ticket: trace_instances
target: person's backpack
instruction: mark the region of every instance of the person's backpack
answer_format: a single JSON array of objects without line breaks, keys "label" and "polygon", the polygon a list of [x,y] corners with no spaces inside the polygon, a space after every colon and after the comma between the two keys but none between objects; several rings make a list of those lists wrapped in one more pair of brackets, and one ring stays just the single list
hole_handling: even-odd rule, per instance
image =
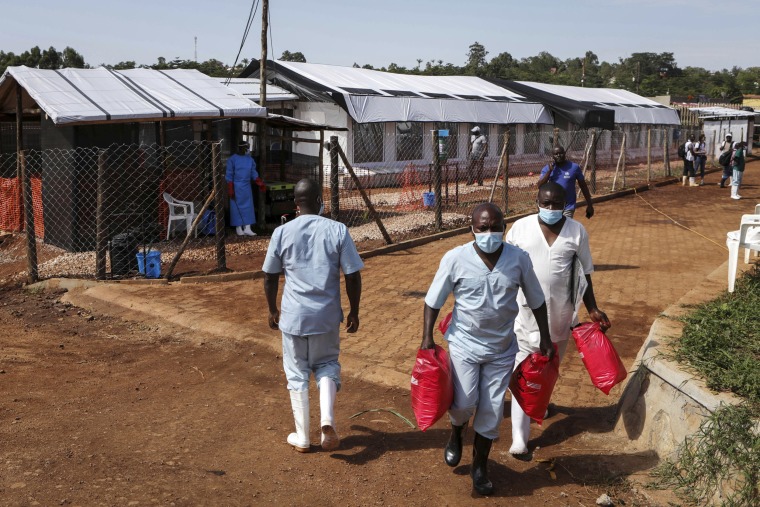
[{"label": "person's backpack", "polygon": [[686,149],[685,144],[687,143],[683,143],[678,146],[677,153],[679,158],[684,159],[685,159],[686,155]]},{"label": "person's backpack", "polygon": [[728,149],[722,153],[719,157],[718,161],[721,166],[724,166],[729,165],[733,154],[733,150],[729,149]]}]

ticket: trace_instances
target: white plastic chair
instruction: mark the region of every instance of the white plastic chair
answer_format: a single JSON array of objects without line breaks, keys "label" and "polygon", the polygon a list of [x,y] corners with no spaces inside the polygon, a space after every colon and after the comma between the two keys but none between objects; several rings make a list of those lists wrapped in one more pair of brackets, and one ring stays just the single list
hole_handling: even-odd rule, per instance
[{"label": "white plastic chair", "polygon": [[[190,231],[192,223],[195,217],[194,206],[193,202],[175,199],[168,193],[164,191],[163,197],[168,205],[169,213],[169,217],[167,227],[167,240],[169,239],[172,227],[172,223],[175,221],[185,221],[186,225],[186,231]],[[195,237],[197,238],[198,232],[196,228],[195,233]]]},{"label": "white plastic chair", "polygon": [[748,264],[750,259],[750,251],[760,252],[760,214],[746,214],[742,216],[739,231],[732,231],[728,233],[726,243],[729,250],[728,269],[728,291],[733,293],[738,266],[739,248],[745,248],[745,264]]}]

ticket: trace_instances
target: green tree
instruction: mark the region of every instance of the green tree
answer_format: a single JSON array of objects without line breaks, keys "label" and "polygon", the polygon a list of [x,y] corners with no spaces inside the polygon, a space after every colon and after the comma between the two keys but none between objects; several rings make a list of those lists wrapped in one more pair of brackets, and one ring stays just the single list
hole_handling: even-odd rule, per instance
[{"label": "green tree", "polygon": [[517,63],[509,52],[502,52],[488,62],[485,75],[492,77],[497,77],[507,79],[513,79],[513,76]]},{"label": "green tree", "polygon": [[61,68],[62,64],[62,59],[61,54],[52,46],[48,49],[43,51],[41,57],[39,61],[39,69],[57,69]]},{"label": "green tree", "polygon": [[464,69],[464,73],[470,75],[475,75],[480,76],[485,74],[487,62],[486,59],[488,52],[483,45],[476,41],[469,46],[469,50],[467,54],[467,61]]},{"label": "green tree", "polygon": [[287,61],[305,63],[308,62],[302,52],[296,52],[292,53],[286,49],[282,54],[280,58],[281,61]]},{"label": "green tree", "polygon": [[61,60],[63,68],[86,68],[88,67],[85,62],[84,57],[74,49],[68,46],[61,52]]}]

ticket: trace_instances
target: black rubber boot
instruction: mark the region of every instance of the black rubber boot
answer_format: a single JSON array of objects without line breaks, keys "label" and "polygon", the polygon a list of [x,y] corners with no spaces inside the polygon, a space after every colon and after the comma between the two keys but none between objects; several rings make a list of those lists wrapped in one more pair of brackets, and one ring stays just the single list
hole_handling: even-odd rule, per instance
[{"label": "black rubber boot", "polygon": [[488,458],[492,444],[492,440],[484,437],[475,432],[473,447],[473,460],[471,474],[473,484],[473,488],[479,495],[487,496],[493,494],[493,484],[488,478],[487,468]]},{"label": "black rubber boot", "polygon": [[449,440],[444,450],[444,459],[447,465],[451,467],[456,467],[460,462],[462,454],[462,438],[464,431],[467,426],[467,422],[463,425],[459,426],[452,425],[452,429]]}]

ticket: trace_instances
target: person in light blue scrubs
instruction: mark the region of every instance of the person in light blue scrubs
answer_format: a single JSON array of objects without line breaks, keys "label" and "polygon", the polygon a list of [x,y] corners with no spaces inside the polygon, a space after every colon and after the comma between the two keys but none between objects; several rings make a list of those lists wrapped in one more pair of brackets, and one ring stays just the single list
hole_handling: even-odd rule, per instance
[{"label": "person in light blue scrubs", "polygon": [[[333,411],[336,394],[341,385],[339,355],[340,346],[339,333],[343,316],[340,293],[340,272],[343,271],[350,310],[346,319],[346,332],[355,333],[359,327],[359,307],[361,292],[361,270],[364,266],[345,225],[321,216],[323,210],[321,186],[313,180],[303,179],[296,184],[294,194],[299,216],[274,230],[262,269],[266,273],[264,287],[269,310],[269,327],[282,331],[283,365],[288,384],[296,430],[287,437],[287,442],[300,452],[308,452],[310,448],[309,427],[309,379],[313,372],[319,391],[321,418],[321,447],[325,450],[336,450],[341,442],[336,432]],[[280,311],[276,305],[280,274],[286,276]]]},{"label": "person in light blue scrubs", "polygon": [[484,203],[475,207],[472,214],[472,232],[475,240],[451,250],[445,254],[425,298],[423,338],[420,349],[434,348],[433,328],[441,308],[450,294],[454,293],[455,303],[451,321],[444,337],[447,341],[454,385],[454,400],[449,412],[452,432],[444,451],[445,462],[452,467],[458,466],[462,452],[462,434],[472,416],[475,433],[471,474],[474,490],[481,495],[492,495],[493,486],[487,475],[487,462],[493,440],[498,437],[498,427],[503,418],[504,398],[510,379],[518,346],[514,331],[515,319],[518,313],[517,290],[523,289],[528,306],[532,309],[540,330],[540,351],[550,359],[554,354],[549,329],[544,295],[529,258],[525,252],[503,241],[504,229],[503,214],[496,204]]}]

